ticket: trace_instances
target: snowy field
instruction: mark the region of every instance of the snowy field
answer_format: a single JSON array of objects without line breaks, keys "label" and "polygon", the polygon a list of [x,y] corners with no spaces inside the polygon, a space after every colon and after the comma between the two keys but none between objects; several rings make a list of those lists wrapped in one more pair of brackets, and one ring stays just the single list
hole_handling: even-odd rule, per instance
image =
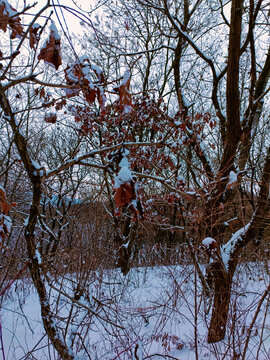
[{"label": "snowy field", "polygon": [[[63,339],[77,359],[109,360],[146,359],[158,360],[165,359],[191,360],[198,359],[223,359],[270,360],[270,333],[269,294],[261,300],[269,283],[269,277],[263,264],[250,263],[240,267],[235,277],[227,332],[225,340],[216,344],[207,344],[207,330],[211,312],[211,301],[202,296],[200,284],[193,266],[179,266],[132,269],[126,278],[117,270],[90,273],[87,279],[80,274],[63,278],[54,279],[48,292],[55,317],[55,325],[61,332]],[[29,280],[19,280],[13,286],[3,301],[1,308],[2,337],[4,346],[5,359],[11,360],[36,359],[40,360],[59,359],[47,339],[41,323],[40,308],[37,296]],[[83,283],[84,291],[72,301],[78,283]],[[1,351],[0,359],[4,358]]]}]

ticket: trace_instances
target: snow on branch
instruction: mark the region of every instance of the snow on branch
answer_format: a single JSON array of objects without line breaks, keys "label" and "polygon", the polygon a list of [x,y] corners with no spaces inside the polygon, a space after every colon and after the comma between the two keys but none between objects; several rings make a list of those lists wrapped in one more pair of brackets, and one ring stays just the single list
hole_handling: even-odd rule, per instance
[{"label": "snow on branch", "polygon": [[203,239],[202,243],[206,248],[213,249],[217,247],[217,243],[216,240],[210,237],[207,237]]},{"label": "snow on branch", "polygon": [[225,266],[228,267],[228,265],[229,261],[234,253],[235,249],[237,246],[239,242],[243,241],[243,237],[244,237],[247,231],[251,224],[251,221],[243,227],[237,231],[232,235],[230,240],[224,245],[221,248],[221,255]]},{"label": "snow on branch", "polygon": [[74,165],[80,164],[80,163],[89,167],[95,167],[104,168],[102,167],[101,167],[96,164],[86,163],[82,163],[82,161],[89,158],[93,158],[97,155],[98,155],[115,150],[119,149],[123,147],[128,148],[134,147],[151,146],[158,146],[162,143],[160,142],[131,142],[127,143],[123,143],[119,144],[94,150],[91,151],[78,157],[67,160],[64,164],[62,164],[58,167],[47,172],[45,178],[48,178],[54,176],[64,170]]},{"label": "snow on branch", "polygon": [[[120,149],[120,153],[116,153],[114,157],[113,157],[118,164],[119,170],[117,176],[113,180],[113,190],[115,191],[114,200],[115,198],[116,210],[115,215],[120,215],[120,209],[127,206],[133,215],[133,220],[143,216],[142,203],[140,195],[141,186],[138,184],[136,176],[132,173],[129,160],[128,161],[129,152],[128,150],[123,148],[124,149]],[[121,159],[119,164],[117,160],[120,156]]]},{"label": "snow on branch", "polygon": [[[207,62],[210,67],[211,68],[214,79],[217,77],[216,70],[213,62],[212,59],[207,56],[197,45],[193,40],[186,32],[181,29],[181,24],[179,20],[171,15],[169,10],[168,7],[167,1],[163,1],[165,9],[164,8],[166,15],[167,15],[169,20],[175,29],[178,33],[195,51],[205,62]],[[177,23],[177,21],[180,25],[179,27]]]}]

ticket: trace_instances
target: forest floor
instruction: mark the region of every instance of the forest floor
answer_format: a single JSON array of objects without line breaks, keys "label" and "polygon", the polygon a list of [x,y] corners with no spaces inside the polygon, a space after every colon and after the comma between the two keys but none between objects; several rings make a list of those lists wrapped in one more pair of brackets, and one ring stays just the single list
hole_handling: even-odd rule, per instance
[{"label": "forest floor", "polygon": [[[75,304],[65,296],[74,294],[74,286],[80,282],[78,274],[59,279],[55,277],[52,283],[54,289],[48,290],[51,305],[55,313],[55,323],[63,339],[76,359],[109,360],[140,360],[149,359],[154,360],[169,359],[188,360],[215,359],[270,360],[270,293],[260,302],[269,282],[270,277],[265,264],[259,263],[250,263],[240,266],[234,281],[227,331],[224,341],[214,344],[207,344],[207,331],[211,314],[211,301],[203,296],[197,275],[192,265],[145,268],[133,268],[125,278],[118,269],[95,271],[84,283],[84,293]],[[2,337],[4,348],[0,353],[0,359],[14,360],[32,359],[45,360],[58,358],[51,346],[42,325],[38,298],[29,279],[17,281],[9,291],[1,305],[0,312],[2,328]],[[248,349],[244,357],[244,348]]]}]

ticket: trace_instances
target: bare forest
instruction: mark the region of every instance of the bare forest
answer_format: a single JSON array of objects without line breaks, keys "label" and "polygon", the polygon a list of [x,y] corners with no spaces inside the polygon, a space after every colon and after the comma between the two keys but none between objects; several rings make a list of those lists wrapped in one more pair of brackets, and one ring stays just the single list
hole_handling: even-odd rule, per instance
[{"label": "bare forest", "polygon": [[269,2],[264,0],[122,0],[62,1],[0,0],[0,358],[4,360],[21,359],[106,360],[187,359],[270,360],[270,349],[270,91]]}]

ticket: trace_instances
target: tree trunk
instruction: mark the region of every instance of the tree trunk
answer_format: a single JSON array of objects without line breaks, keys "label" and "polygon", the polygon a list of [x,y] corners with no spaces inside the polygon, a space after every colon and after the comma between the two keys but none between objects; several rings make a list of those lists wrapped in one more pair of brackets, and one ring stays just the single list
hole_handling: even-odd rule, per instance
[{"label": "tree trunk", "polygon": [[228,317],[229,307],[231,291],[231,276],[229,276],[224,266],[221,262],[215,262],[210,265],[209,274],[208,272],[209,280],[214,284],[214,300],[212,309],[212,313],[209,327],[208,332],[208,337],[207,339],[208,343],[214,343],[223,340],[225,336],[227,319]]},{"label": "tree trunk", "polygon": [[[219,178],[213,195],[208,204],[208,212],[206,228],[208,233],[219,240],[218,237],[220,233],[220,214],[219,207],[227,187],[230,171],[235,170],[234,162],[237,150],[241,137],[240,106],[239,87],[239,68],[241,36],[242,10],[243,0],[232,0],[231,7],[231,17],[229,41],[226,92],[226,108],[227,114],[226,131],[226,135],[223,154],[217,178]],[[214,301],[208,335],[207,343],[214,343],[223,340],[225,335],[228,315],[231,291],[231,281],[233,276],[234,270],[228,272],[225,268],[222,259],[219,258],[211,264],[209,270],[210,280],[213,284],[214,288]]]}]

